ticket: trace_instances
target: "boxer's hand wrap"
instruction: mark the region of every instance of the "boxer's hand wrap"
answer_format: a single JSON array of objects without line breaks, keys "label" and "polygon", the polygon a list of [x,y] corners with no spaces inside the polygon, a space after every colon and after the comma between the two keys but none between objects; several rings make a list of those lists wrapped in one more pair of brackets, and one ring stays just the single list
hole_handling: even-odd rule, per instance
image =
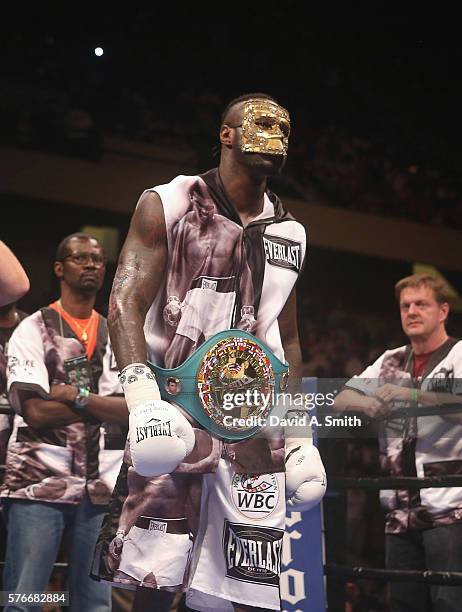
[{"label": "boxer's hand wrap", "polygon": [[311,509],[321,501],[326,491],[326,476],[324,467],[317,448],[313,445],[310,438],[287,438],[285,449],[286,479],[286,503],[289,511],[305,511]]},{"label": "boxer's hand wrap", "polygon": [[176,328],[181,318],[182,311],[181,310],[181,304],[180,299],[176,296],[173,295],[168,297],[166,305],[163,310],[163,317],[165,322],[172,327]]},{"label": "boxer's hand wrap", "polygon": [[135,407],[140,404],[154,400],[160,400],[161,398],[159,389],[154,374],[146,364],[140,363],[134,363],[125,367],[119,375],[119,380],[124,392],[129,412]]},{"label": "boxer's hand wrap", "polygon": [[154,375],[147,365],[138,363],[125,367],[120,376],[120,381],[124,390],[129,412],[129,441],[132,463],[136,472],[142,476],[151,477],[169,473],[173,471],[184,458],[192,452],[195,442],[195,437],[193,429],[185,417],[172,405],[160,399],[160,394]]}]

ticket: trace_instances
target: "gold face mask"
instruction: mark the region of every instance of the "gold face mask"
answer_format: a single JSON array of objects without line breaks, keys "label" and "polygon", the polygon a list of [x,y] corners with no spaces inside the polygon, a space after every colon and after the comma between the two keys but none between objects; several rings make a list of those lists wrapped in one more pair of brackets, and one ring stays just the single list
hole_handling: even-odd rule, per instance
[{"label": "gold face mask", "polygon": [[289,135],[290,133],[290,119],[288,111],[271,100],[267,99],[251,99],[244,102],[244,113],[242,125],[242,134],[241,151],[249,153],[259,153],[277,155],[287,155]]}]

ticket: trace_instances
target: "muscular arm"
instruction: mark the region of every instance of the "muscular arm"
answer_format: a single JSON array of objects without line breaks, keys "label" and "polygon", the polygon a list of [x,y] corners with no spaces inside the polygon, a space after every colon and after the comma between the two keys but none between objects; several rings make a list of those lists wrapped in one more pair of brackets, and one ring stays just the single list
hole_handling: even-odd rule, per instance
[{"label": "muscular arm", "polygon": [[[442,393],[430,391],[424,391],[389,383],[386,383],[377,389],[374,396],[369,396],[359,393],[352,389],[343,389],[335,399],[333,409],[336,411],[360,411],[371,417],[380,416],[392,412],[395,401],[406,402],[412,406],[417,404],[423,406],[435,406],[447,404],[456,404],[461,401],[460,396],[447,393]],[[443,414],[442,417],[450,421],[461,422],[462,418],[460,414]]]},{"label": "muscular arm", "polygon": [[102,421],[118,423],[124,425],[128,425],[128,413],[124,397],[108,396],[101,396],[91,393],[85,410],[80,414],[71,408],[79,390],[71,385],[54,385],[51,389],[51,399],[46,400],[36,396],[30,396],[22,399],[22,404],[24,419],[28,425],[36,429],[62,426],[83,420],[85,414],[91,415]]},{"label": "muscular arm", "polygon": [[[376,396],[379,400],[392,404],[396,401],[403,401],[415,406],[416,405],[427,407],[435,406],[453,405],[460,404],[462,399],[460,395],[443,392],[428,391],[406,387],[402,387],[394,384],[386,383],[377,389]],[[462,413],[455,414],[442,414],[441,417],[447,420],[458,423],[462,422]]]},{"label": "muscular arm", "polygon": [[295,288],[293,288],[285,305],[278,318],[279,327],[286,360],[289,364],[290,368],[289,386],[287,390],[293,393],[300,392],[300,387],[302,375],[302,360],[300,344],[297,323],[297,312],[296,293]]},{"label": "muscular arm", "polygon": [[377,398],[365,395],[352,389],[344,389],[336,396],[334,401],[333,410],[337,412],[347,412],[351,411],[356,412],[361,412],[371,417],[379,416],[390,412],[391,408],[387,403],[382,401]]},{"label": "muscular arm", "polygon": [[94,394],[90,394],[89,401],[84,411],[100,420],[108,423],[112,422],[128,426],[128,412],[126,402],[124,397],[112,396],[103,396]]},{"label": "muscular arm", "polygon": [[[418,397],[419,403],[423,406],[430,406],[437,405],[442,406],[445,404],[453,405],[462,404],[462,395],[427,391],[420,391]],[[462,412],[452,414],[442,414],[441,417],[446,420],[458,424],[462,423]]]},{"label": "muscular arm", "polygon": [[20,263],[8,247],[0,240],[0,306],[12,303],[21,298],[29,289],[29,280],[25,272]]},{"label": "muscular arm", "polygon": [[[284,426],[284,455],[287,508],[291,510],[300,511],[308,510],[320,502],[326,490],[326,479],[325,470],[317,448],[313,444],[312,431],[310,426],[295,423]],[[296,294],[294,287],[280,316],[279,321],[286,357],[289,362],[291,370],[288,389],[292,394],[301,393],[302,363],[297,323]]]},{"label": "muscular arm", "polygon": [[22,407],[23,417],[27,425],[35,429],[58,427],[81,421],[81,416],[72,411],[70,407],[63,402],[54,400],[47,400],[34,396],[22,401]]},{"label": "muscular arm", "polygon": [[143,328],[146,314],[162,283],[167,259],[167,244],[164,214],[159,196],[152,192],[146,192],[141,196],[131,222],[129,232],[121,253],[110,298],[108,319],[111,341],[119,370],[132,363],[146,363],[147,359],[146,343]]},{"label": "muscular arm", "polygon": [[242,243],[240,235],[239,236],[238,248],[241,250],[242,263],[241,268],[241,278],[240,282],[241,296],[241,301],[243,306],[254,306],[254,294],[251,270],[248,263],[245,246]]},{"label": "muscular arm", "polygon": [[[300,344],[297,323],[297,314],[296,291],[294,286],[287,301],[278,319],[279,327],[286,360],[290,365],[288,386],[285,392],[295,394],[301,392],[302,367],[302,361]],[[307,434],[297,426],[293,427],[285,427],[284,432],[286,450],[289,444],[297,442],[301,443],[305,441],[303,437]],[[287,409],[291,406],[286,406]]]},{"label": "muscular arm", "polygon": [[138,475],[131,466],[129,469],[127,477],[129,489],[129,494],[122,507],[118,525],[118,529],[124,531],[126,535],[135,523],[137,518],[145,514],[150,515],[149,511],[145,513],[145,509],[149,509],[149,498],[145,493],[144,489],[148,481],[147,479]]},{"label": "muscular arm", "polygon": [[185,237],[188,231],[188,218],[189,212],[172,228],[171,242],[172,246],[171,257],[172,264],[167,277],[167,296],[177,296],[181,302],[184,299],[186,279],[181,279],[181,271],[183,270],[182,259],[185,258],[187,251],[185,248]]}]

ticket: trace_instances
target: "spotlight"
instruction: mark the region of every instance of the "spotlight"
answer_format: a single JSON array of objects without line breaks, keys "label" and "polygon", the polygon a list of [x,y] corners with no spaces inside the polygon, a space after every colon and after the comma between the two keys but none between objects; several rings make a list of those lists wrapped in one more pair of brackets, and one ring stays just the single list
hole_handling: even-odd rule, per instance
[{"label": "spotlight", "polygon": [[94,49],[94,53],[97,57],[101,57],[104,53],[104,52],[103,48],[99,47],[97,47]]}]

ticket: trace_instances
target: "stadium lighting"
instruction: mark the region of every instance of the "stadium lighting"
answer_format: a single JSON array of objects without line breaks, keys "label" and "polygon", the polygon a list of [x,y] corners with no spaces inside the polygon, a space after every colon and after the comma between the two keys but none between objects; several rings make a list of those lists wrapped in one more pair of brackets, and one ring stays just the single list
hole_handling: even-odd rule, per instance
[{"label": "stadium lighting", "polygon": [[104,53],[104,52],[103,48],[99,47],[96,47],[94,50],[94,52],[97,57],[101,57]]}]

